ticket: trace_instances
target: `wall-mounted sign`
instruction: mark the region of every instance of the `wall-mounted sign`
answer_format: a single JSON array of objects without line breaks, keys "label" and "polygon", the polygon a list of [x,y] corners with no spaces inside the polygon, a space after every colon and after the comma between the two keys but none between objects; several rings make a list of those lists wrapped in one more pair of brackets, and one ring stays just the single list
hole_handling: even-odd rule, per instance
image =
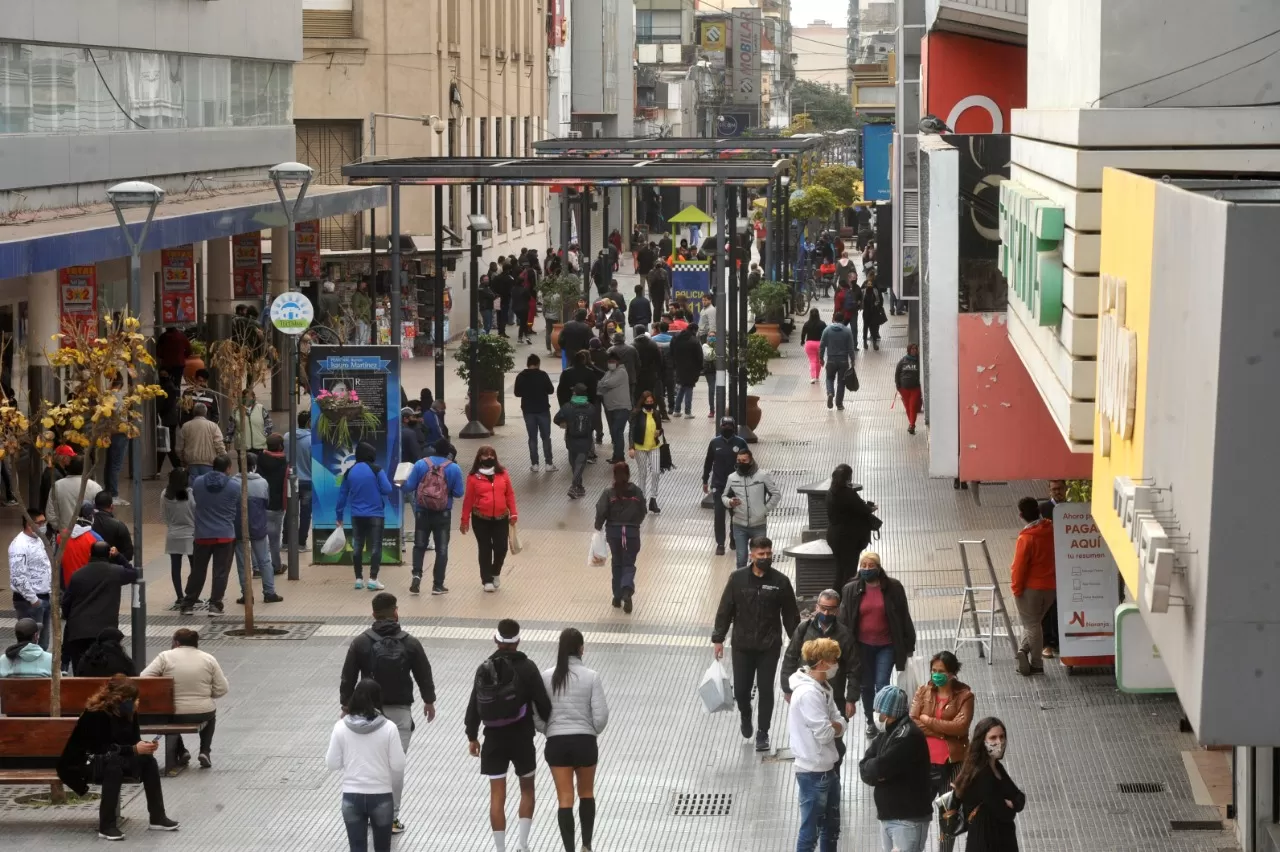
[{"label": "wall-mounted sign", "polygon": [[1102,456],[1110,457],[1113,435],[1123,440],[1132,440],[1134,432],[1137,396],[1138,335],[1126,326],[1127,306],[1127,287],[1124,279],[1104,274],[1101,278],[1100,298],[1101,316],[1097,370],[1100,450]]},{"label": "wall-mounted sign", "polygon": [[1135,604],[1127,603],[1119,606],[1116,611],[1115,661],[1117,686],[1124,693],[1171,693],[1175,691],[1172,679],[1158,647],[1153,640],[1142,613]]},{"label": "wall-mounted sign", "polygon": [[320,260],[320,222],[316,220],[296,223],[295,277],[299,280],[317,278],[321,275]]},{"label": "wall-mounted sign", "polygon": [[162,250],[161,255],[162,277],[162,320],[165,325],[196,323],[195,287],[194,272],[194,246],[188,245]]},{"label": "wall-mounted sign", "polygon": [[1011,294],[1026,306],[1040,326],[1056,326],[1061,322],[1063,309],[1062,293],[1063,271],[1062,243],[1065,233],[1065,210],[1031,189],[1012,181],[1004,181],[1000,187],[999,234],[1002,243],[999,258],[999,269],[1006,278]]},{"label": "wall-mounted sign", "polygon": [[1109,664],[1114,651],[1114,612],[1118,601],[1117,566],[1095,523],[1088,503],[1061,503],[1054,506],[1053,521],[1060,655],[1065,666]]},{"label": "wall-mounted sign", "polygon": [[269,311],[271,321],[277,330],[289,335],[300,335],[309,328],[315,317],[314,307],[305,294],[298,292],[286,292],[273,298]]},{"label": "wall-mounted sign", "polygon": [[[69,267],[59,270],[60,331],[76,328],[86,334],[93,332],[97,323],[98,299],[95,265]],[[61,344],[62,348],[74,346],[73,342],[64,337]]]},{"label": "wall-mounted sign", "polygon": [[730,102],[742,105],[758,105],[761,99],[761,76],[760,34],[762,25],[760,8],[743,8],[733,10],[731,21],[730,44],[731,56],[726,64]]},{"label": "wall-mounted sign", "polygon": [[263,284],[261,242],[261,236],[259,232],[234,235],[232,239],[233,297],[238,300],[259,297],[263,294]]},{"label": "wall-mounted sign", "polygon": [[725,47],[726,22],[721,19],[702,20],[700,34],[700,45],[703,50],[712,51],[724,51]]}]

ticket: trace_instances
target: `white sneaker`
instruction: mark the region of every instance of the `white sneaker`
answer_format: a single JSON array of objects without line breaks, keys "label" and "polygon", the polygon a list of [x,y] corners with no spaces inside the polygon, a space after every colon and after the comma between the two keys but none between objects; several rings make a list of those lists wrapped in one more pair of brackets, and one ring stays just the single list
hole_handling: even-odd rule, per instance
[{"label": "white sneaker", "polygon": [[385,585],[376,580],[369,580],[365,586],[366,590],[375,591],[385,590]]},{"label": "white sneaker", "polygon": [[489,593],[496,591],[496,586],[492,583],[485,583],[483,586],[483,591]]},{"label": "white sneaker", "polygon": [[492,584],[495,590],[500,588],[501,584],[501,580],[500,576],[494,576]]},{"label": "white sneaker", "polygon": [[536,463],[533,463],[530,468],[531,472],[536,473],[540,472],[540,465]]},{"label": "white sneaker", "polygon": [[112,506],[121,506],[128,507],[132,504],[127,500],[124,499],[117,496],[112,499]]},{"label": "white sneaker", "polygon": [[549,472],[556,472],[559,470],[558,466],[553,463],[549,462],[546,466],[546,470]]},{"label": "white sneaker", "polygon": [[817,383],[817,379],[815,378],[811,378],[808,382],[812,385]]}]

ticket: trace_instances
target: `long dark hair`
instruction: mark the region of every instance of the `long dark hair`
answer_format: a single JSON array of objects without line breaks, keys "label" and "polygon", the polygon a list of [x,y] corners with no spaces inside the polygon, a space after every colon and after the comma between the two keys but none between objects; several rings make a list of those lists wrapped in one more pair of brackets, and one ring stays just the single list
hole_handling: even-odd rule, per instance
[{"label": "long dark hair", "polygon": [[184,501],[188,499],[188,489],[189,479],[188,470],[183,467],[178,467],[171,470],[165,492],[165,496],[169,499]]},{"label": "long dark hair", "polygon": [[371,678],[363,678],[356,685],[347,705],[347,714],[354,716],[358,716],[370,719],[376,718],[382,711],[383,706],[382,691],[377,681]]},{"label": "long dark hair", "polygon": [[832,497],[841,492],[850,485],[852,478],[852,470],[850,465],[846,464],[838,464],[832,472],[829,492]]},{"label": "long dark hair", "polygon": [[570,658],[580,656],[583,650],[584,640],[582,633],[577,628],[569,627],[560,632],[556,665],[552,677],[552,692],[558,694],[565,687],[569,673],[569,664]]},{"label": "long dark hair", "polygon": [[615,493],[618,497],[622,497],[627,491],[630,481],[630,471],[627,462],[618,462],[613,465],[613,485]]},{"label": "long dark hair", "polygon": [[497,459],[496,449],[491,445],[481,445],[477,451],[470,474],[477,474],[481,466],[481,458],[487,453],[491,453],[495,460],[494,465],[495,475],[505,472],[505,469]]},{"label": "long dark hair", "polygon": [[957,796],[962,798],[967,787],[982,770],[989,765],[990,757],[985,744],[986,737],[991,730],[997,727],[1004,729],[1007,737],[1007,729],[1002,721],[995,717],[987,717],[980,720],[974,727],[962,766],[953,784]]},{"label": "long dark hair", "polygon": [[[644,402],[646,398],[654,402],[656,407],[656,397],[651,391],[646,390],[639,392],[637,401],[633,409],[633,414],[638,414],[644,412]],[[661,431],[660,421],[656,420],[658,431]]]}]

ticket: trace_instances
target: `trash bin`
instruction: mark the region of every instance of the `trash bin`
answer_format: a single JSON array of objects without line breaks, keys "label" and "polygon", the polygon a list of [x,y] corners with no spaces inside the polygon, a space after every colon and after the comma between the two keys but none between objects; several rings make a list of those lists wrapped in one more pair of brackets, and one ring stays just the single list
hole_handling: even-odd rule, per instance
[{"label": "trash bin", "polygon": [[823,590],[835,587],[837,580],[837,563],[830,546],[822,537],[784,550],[784,554],[795,560],[795,590],[798,600],[816,599]]}]

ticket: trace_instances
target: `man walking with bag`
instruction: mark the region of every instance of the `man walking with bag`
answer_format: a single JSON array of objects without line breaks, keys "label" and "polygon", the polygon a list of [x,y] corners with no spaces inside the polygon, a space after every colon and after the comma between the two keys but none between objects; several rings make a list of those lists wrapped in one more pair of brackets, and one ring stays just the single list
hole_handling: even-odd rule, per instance
[{"label": "man walking with bag", "polygon": [[[340,701],[344,715],[357,683],[367,676],[378,682],[383,696],[383,713],[398,729],[402,748],[407,753],[414,725],[412,718],[413,682],[416,681],[424,703],[424,717],[428,723],[434,720],[436,695],[430,664],[420,641],[400,628],[396,596],[381,591],[372,598],[374,623],[370,628],[354,638],[349,646],[340,679]],[[393,835],[405,831],[399,816],[402,789],[398,785],[393,791],[394,808]],[[397,784],[403,784],[402,775]]]},{"label": "man walking with bag", "polygon": [[842,312],[836,312],[833,316],[833,321],[822,333],[819,346],[819,360],[826,363],[826,378],[827,408],[832,409],[834,400],[836,410],[842,410],[845,391],[845,377],[853,362],[856,343],[854,336],[845,324]]},{"label": "man walking with bag", "polygon": [[435,557],[431,595],[443,595],[449,591],[444,585],[447,566],[453,501],[464,496],[464,479],[460,468],[453,459],[457,452],[447,440],[441,439],[425,458],[416,461],[404,485],[404,492],[414,495],[415,529],[410,594],[419,595],[426,549],[431,538],[434,543]]}]

